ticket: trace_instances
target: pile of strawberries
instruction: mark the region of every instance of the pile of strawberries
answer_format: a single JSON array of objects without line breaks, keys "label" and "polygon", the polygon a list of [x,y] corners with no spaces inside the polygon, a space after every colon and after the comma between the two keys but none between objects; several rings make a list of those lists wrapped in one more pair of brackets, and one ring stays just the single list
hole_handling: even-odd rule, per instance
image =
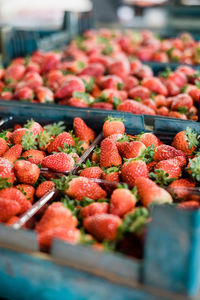
[{"label": "pile of strawberries", "polygon": [[75,134],[71,131],[65,131],[66,128],[63,122],[56,123],[47,125],[43,127],[37,122],[30,120],[22,127],[17,123],[12,131],[2,131],[0,134],[0,221],[8,224],[12,224],[17,221],[19,216],[26,212],[32,205],[34,201],[42,197],[54,187],[54,183],[48,180],[48,176],[45,178],[42,174],[41,168],[49,169],[53,172],[60,171],[58,172],[70,171],[75,167],[75,163],[89,146],[91,141],[95,137],[94,133],[80,118],[74,119],[74,128]]},{"label": "pile of strawberries", "polygon": [[[150,221],[149,208],[151,204],[165,204],[177,206],[181,209],[195,209],[199,208],[200,195],[198,189],[200,178],[200,168],[199,141],[197,133],[190,128],[177,133],[172,139],[171,145],[163,143],[162,138],[150,132],[133,135],[126,134],[123,119],[108,117],[103,126],[103,139],[98,147],[90,151],[88,159],[80,165],[80,156],[86,149],[90,149],[90,144],[94,141],[96,134],[82,119],[77,117],[73,121],[74,133],[66,131],[63,123],[54,124],[43,126],[32,120],[23,127],[16,125],[12,131],[1,132],[0,148],[0,221],[11,226],[19,217],[31,207],[32,203],[43,196],[54,187],[60,192],[54,202],[43,207],[25,226],[37,231],[40,250],[49,251],[51,247],[53,239],[57,238],[73,244],[90,244],[98,250],[106,249],[118,251],[141,258],[145,235],[145,225]],[[61,176],[64,172],[72,170],[76,166],[76,175]],[[51,172],[42,174],[42,168],[46,168]]]},{"label": "pile of strawberries", "polygon": [[73,39],[68,47],[62,51],[44,53],[40,51],[33,53],[30,57],[14,59],[6,69],[0,69],[0,100],[16,100],[37,103],[57,103],[63,105],[86,108],[88,107],[97,109],[116,110],[140,114],[158,115],[184,119],[197,120],[200,91],[200,73],[188,65],[178,67],[175,71],[168,69],[155,76],[152,70],[148,65],[144,65],[139,59],[146,60],[153,60],[165,62],[175,59],[184,63],[199,63],[199,43],[195,42],[188,34],[182,34],[180,38],[161,41],[150,32],[145,31],[140,33],[130,31],[122,32],[110,30],[101,30],[97,31],[86,31],[83,36]]}]

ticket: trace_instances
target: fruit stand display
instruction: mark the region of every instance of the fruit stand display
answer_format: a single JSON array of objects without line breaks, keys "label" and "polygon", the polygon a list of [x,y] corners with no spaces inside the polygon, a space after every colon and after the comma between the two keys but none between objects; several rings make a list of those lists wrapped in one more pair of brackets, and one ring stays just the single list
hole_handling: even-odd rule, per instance
[{"label": "fruit stand display", "polygon": [[[78,117],[76,108],[43,106],[49,110],[40,110],[33,104],[25,104],[20,110],[20,117],[17,110],[18,102],[13,105],[1,105],[2,116],[1,135],[5,148],[2,147],[1,161],[4,171],[9,172],[11,180],[6,179],[7,173],[1,180],[1,203],[4,208],[0,221],[9,224],[0,226],[1,264],[0,277],[2,296],[10,298],[27,282],[26,289],[21,289],[18,293],[20,299],[35,295],[49,299],[56,296],[60,298],[87,297],[91,291],[90,286],[92,280],[92,292],[99,300],[117,293],[119,299],[135,297],[139,299],[174,299],[178,297],[184,300],[184,295],[195,296],[199,287],[199,277],[197,265],[199,260],[199,240],[198,233],[199,223],[198,152],[199,142],[197,137],[200,131],[199,124],[191,121],[155,118],[153,130],[147,132],[143,116],[115,112],[112,117],[105,121],[108,114],[99,110],[94,110],[95,122],[91,119],[91,110],[79,109]],[[45,204],[38,209],[37,205],[51,188],[58,191],[54,198],[48,199]],[[37,208],[31,219],[29,213],[33,207]],[[27,215],[29,220],[23,226],[23,218]],[[13,197],[11,201],[8,194],[12,192]],[[17,155],[14,148],[20,148]]]}]

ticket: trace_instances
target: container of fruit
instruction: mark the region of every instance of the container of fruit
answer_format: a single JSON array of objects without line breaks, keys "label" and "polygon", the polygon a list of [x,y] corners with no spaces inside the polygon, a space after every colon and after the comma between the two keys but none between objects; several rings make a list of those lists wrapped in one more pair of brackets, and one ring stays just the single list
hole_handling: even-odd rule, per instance
[{"label": "container of fruit", "polygon": [[[199,288],[199,278],[198,265],[200,261],[199,254],[199,174],[198,135],[200,131],[199,123],[190,121],[155,118],[152,130],[147,130],[143,116],[121,113],[120,117],[125,119],[119,119],[119,112],[105,120],[109,115],[97,110],[91,119],[91,110],[80,110],[75,113],[73,109],[66,110],[49,106],[49,110],[38,110],[36,106],[23,105],[19,117],[15,107],[5,105],[2,109],[1,134],[2,149],[1,160],[3,166],[1,176],[0,202],[2,206],[0,233],[0,288],[2,297],[13,299],[27,299],[27,297],[37,297],[41,299],[64,298],[88,299],[92,294],[93,298],[102,299],[115,296],[119,299],[179,299],[196,296]],[[34,189],[33,205],[24,189],[28,187]],[[47,199],[49,193],[53,193],[54,198]],[[20,151],[16,154],[15,147]],[[74,135],[69,130],[74,129]],[[57,125],[51,123],[62,122]]]},{"label": "container of fruit", "polygon": [[[197,121],[200,90],[200,79],[198,67],[187,65],[171,66],[166,60],[168,68],[148,65],[138,59],[148,62],[149,52],[155,52],[155,47],[165,47],[169,50],[176,46],[184,51],[185,43],[191,47],[196,47],[191,56],[198,51],[198,42],[193,41],[191,37],[186,40],[183,35],[180,39],[174,39],[162,41],[154,37],[152,33],[144,32],[139,35],[139,41],[135,41],[135,35],[133,31],[127,31],[123,34],[117,30],[106,30],[100,29],[96,31],[87,31],[81,36],[76,37],[65,47],[58,51],[51,51],[45,52],[38,50],[30,56],[13,59],[7,68],[2,68],[0,74],[0,99],[5,102],[14,100],[18,103],[53,104],[90,109],[92,114],[93,109],[122,111],[134,114],[142,114],[152,116],[147,118],[150,122],[155,115]],[[140,54],[141,48],[148,54],[146,59]],[[131,49],[129,47],[130,42],[134,42]],[[190,63],[186,59],[179,62]]]}]

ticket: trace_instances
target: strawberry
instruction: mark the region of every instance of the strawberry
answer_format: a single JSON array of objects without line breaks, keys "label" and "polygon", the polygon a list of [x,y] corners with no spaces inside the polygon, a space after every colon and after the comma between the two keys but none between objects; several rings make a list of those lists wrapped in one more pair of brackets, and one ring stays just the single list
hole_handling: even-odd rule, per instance
[{"label": "strawberry", "polygon": [[24,128],[26,128],[32,132],[34,136],[35,135],[38,135],[42,133],[43,131],[43,127],[37,122],[36,122],[32,119],[28,121],[27,124],[25,124]]},{"label": "strawberry", "polygon": [[103,134],[105,138],[114,134],[124,134],[125,132],[125,127],[123,123],[123,119],[118,118],[108,117],[105,122],[103,126]]},{"label": "strawberry", "polygon": [[107,138],[101,142],[101,147],[100,162],[100,166],[103,167],[108,167],[121,165],[122,161],[122,160],[119,154],[117,147],[114,142],[113,142]]},{"label": "strawberry", "polygon": [[20,80],[23,76],[25,72],[25,70],[26,70],[24,66],[20,64],[11,64],[5,71],[4,79],[7,80],[11,79],[16,80]]},{"label": "strawberry", "polygon": [[147,88],[152,92],[166,96],[168,93],[167,89],[164,84],[163,84],[159,78],[153,77],[147,77],[142,80],[142,86]]},{"label": "strawberry", "polygon": [[[126,134],[122,134],[124,135],[117,133],[115,134],[113,134],[108,137],[108,139],[112,141],[117,144],[118,141],[122,139],[123,139],[123,142],[125,137],[126,139]],[[131,139],[127,138],[127,142],[128,141]]]},{"label": "strawberry", "polygon": [[141,86],[137,86],[129,90],[129,97],[133,99],[140,99],[141,101],[147,99],[151,98],[150,97],[150,93],[149,89],[146,88]]},{"label": "strawberry", "polygon": [[144,152],[146,148],[144,144],[142,142],[138,141],[131,141],[133,142],[126,143],[124,146],[123,153],[123,157],[127,159],[131,158],[135,158],[142,155]]},{"label": "strawberry", "polygon": [[157,161],[165,160],[173,158],[177,156],[185,156],[184,152],[180,151],[182,150],[177,150],[177,149],[171,146],[164,144],[163,144],[156,147],[154,155],[154,160]]},{"label": "strawberry", "polygon": [[107,197],[106,196],[106,193],[97,183],[92,181],[91,179],[84,177],[76,177],[78,178],[73,178],[69,183],[69,185],[65,192],[67,195],[73,198],[81,201],[85,197],[90,198],[94,200],[96,200]]},{"label": "strawberry", "polygon": [[23,153],[22,156],[22,157],[26,158],[29,162],[39,165],[37,164],[41,164],[42,160],[46,155],[44,151],[43,151],[32,149],[33,150],[28,150]]},{"label": "strawberry", "polygon": [[7,188],[0,190],[0,198],[3,198],[8,200],[17,201],[20,206],[19,214],[21,214],[27,211],[31,206],[31,205],[30,201],[27,200],[25,196],[21,191],[16,188],[12,187],[8,188]]},{"label": "strawberry", "polygon": [[45,181],[40,184],[39,185],[36,190],[35,193],[35,195],[37,198],[41,198],[47,193],[54,188],[55,185],[54,182],[50,181]]},{"label": "strawberry", "polygon": [[146,147],[148,147],[152,145],[156,146],[155,147],[155,148],[160,145],[161,141],[152,133],[143,133],[141,134],[137,137],[137,141],[138,140],[143,143]]},{"label": "strawberry", "polygon": [[80,238],[80,232],[79,230],[75,228],[71,229],[67,229],[62,227],[57,227],[46,231],[39,233],[38,237],[40,248],[40,249],[44,251],[48,251],[50,249],[52,242],[53,239],[55,238],[72,244],[76,244],[79,242]]},{"label": "strawberry", "polygon": [[132,186],[133,186],[137,177],[143,177],[148,178],[148,171],[146,163],[144,161],[140,160],[135,161],[135,160],[130,159],[124,163],[122,167],[121,173],[123,181]]},{"label": "strawberry", "polygon": [[103,172],[102,175],[102,179],[105,180],[110,181],[119,182],[119,167],[110,167],[108,168],[102,168]]},{"label": "strawberry", "polygon": [[89,65],[82,70],[79,74],[80,75],[86,75],[91,76],[97,78],[95,77],[99,77],[103,75],[104,71],[104,66],[100,63],[90,63]]},{"label": "strawberry", "polygon": [[79,77],[75,76],[69,75],[70,77],[67,78],[61,85],[57,90],[55,94],[55,97],[59,99],[61,99],[67,97],[71,97],[75,91],[78,92],[85,92],[85,87],[83,82]]},{"label": "strawberry", "polygon": [[180,94],[176,96],[172,102],[171,107],[172,110],[176,110],[180,112],[184,112],[183,113],[187,111],[192,107],[193,103],[193,99],[187,94]]},{"label": "strawberry", "polygon": [[12,217],[16,215],[20,212],[20,205],[17,201],[1,198],[0,199],[0,222],[6,222]]},{"label": "strawberry", "polygon": [[15,216],[12,216],[12,217],[8,219],[8,220],[5,224],[9,226],[13,225],[13,224],[19,220],[19,217]]},{"label": "strawberry", "polygon": [[18,144],[13,146],[10,149],[4,153],[3,158],[7,159],[8,160],[12,163],[13,163],[21,156],[22,150],[22,146]]},{"label": "strawberry", "polygon": [[109,240],[107,241],[112,241],[116,239],[118,233],[118,229],[120,226],[122,222],[120,218],[118,216],[104,213],[105,214],[96,214],[92,216],[90,216],[84,219],[83,225],[86,230],[90,233],[95,236],[95,237],[98,241]]},{"label": "strawberry", "polygon": [[41,86],[42,87],[38,87],[35,92],[36,94],[36,96],[40,103],[50,103],[54,102],[54,94],[49,88]]},{"label": "strawberry", "polygon": [[57,172],[65,172],[71,170],[74,166],[74,160],[71,155],[67,154],[63,152],[58,152],[60,153],[53,154],[43,158],[41,165],[42,167],[51,169]]},{"label": "strawberry", "polygon": [[30,88],[25,86],[25,87],[18,88],[15,92],[14,96],[15,98],[13,99],[19,99],[19,100],[21,99],[29,101],[33,98],[34,94],[33,96],[33,90]]},{"label": "strawberry", "polygon": [[174,147],[179,150],[181,150],[187,155],[192,155],[194,151],[198,145],[197,133],[193,130],[191,128],[187,127],[185,131],[181,131],[177,133],[173,140],[172,145]]},{"label": "strawberry", "polygon": [[117,188],[119,189],[115,189],[111,196],[109,212],[114,215],[116,215],[120,217],[124,217],[123,216],[134,208],[137,200],[136,199],[135,195],[129,190],[125,188]]},{"label": "strawberry", "polygon": [[171,180],[178,179],[181,175],[181,169],[179,163],[179,161],[175,158],[173,159],[164,160],[159,162],[158,162],[154,168],[154,172],[152,175],[150,172],[150,177],[153,178],[155,178],[157,183],[161,185],[165,185],[171,182],[173,181]]},{"label": "strawberry", "polygon": [[190,194],[191,193],[190,188],[194,188],[195,186],[195,184],[187,179],[182,178],[177,180],[176,180],[171,183],[168,187],[168,191],[173,195],[173,198],[178,199],[187,200],[187,198]]},{"label": "strawberry", "polygon": [[7,182],[14,183],[15,178],[15,174],[14,173],[12,164],[6,159],[2,158],[0,158],[0,180],[4,178],[5,180],[6,178]]},{"label": "strawberry", "polygon": [[49,153],[58,152],[61,150],[58,148],[64,149],[65,145],[69,145],[74,146],[75,144],[75,143],[71,135],[67,132],[62,132],[64,133],[60,133],[54,140],[50,142],[49,146],[46,148]]},{"label": "strawberry", "polygon": [[53,229],[61,227],[67,229],[74,229],[77,225],[77,219],[73,216],[72,215],[71,211],[67,208],[60,202],[54,202],[53,204],[49,205],[39,222],[37,224],[35,228],[35,230],[39,233],[40,233]]},{"label": "strawberry", "polygon": [[82,208],[81,207],[80,215],[81,217],[86,218],[90,216],[92,216],[96,214],[101,214],[108,213],[109,206],[108,203],[104,202],[100,202],[98,203],[92,203]]},{"label": "strawberry", "polygon": [[100,157],[101,149],[97,147],[96,146],[92,154],[91,161],[97,164],[100,162]]},{"label": "strawberry", "polygon": [[18,128],[20,129],[16,129],[12,134],[10,138],[11,142],[16,145],[17,144],[21,144],[22,142],[22,137],[26,134],[24,133],[29,132],[27,128]]},{"label": "strawberry", "polygon": [[136,102],[138,101],[130,100],[129,99],[124,101],[118,106],[117,110],[126,112],[130,112],[134,114],[144,114],[155,115],[155,111],[150,108],[146,106],[141,103]]},{"label": "strawberry", "polygon": [[167,191],[162,188],[159,187],[156,183],[149,179],[144,177],[138,177],[135,181],[135,185],[141,201],[144,206],[147,207],[152,203],[162,204],[167,203],[172,203],[172,201],[173,201],[171,196]]},{"label": "strawberry", "polygon": [[30,201],[32,204],[34,200],[35,188],[33,186],[26,184],[19,184],[15,187],[18,189],[25,195],[26,199]]},{"label": "strawberry", "polygon": [[147,166],[148,172],[153,172],[154,170],[155,165],[156,167],[157,162],[156,161],[152,161],[148,163],[147,162]]},{"label": "strawberry", "polygon": [[58,102],[60,103],[58,104],[65,105],[76,107],[80,107],[87,108],[89,105],[89,99],[87,102],[85,99],[77,97],[72,97],[69,99],[64,99]]},{"label": "strawberry", "polygon": [[5,139],[1,138],[0,139],[0,156],[4,154],[9,148]]},{"label": "strawberry", "polygon": [[40,170],[38,166],[35,164],[28,162],[30,161],[18,160],[20,161],[16,161],[14,165],[14,171],[16,176],[21,183],[29,184],[31,185],[35,184],[38,179],[40,174]]},{"label": "strawberry", "polygon": [[170,111],[168,115],[168,116],[172,118],[176,118],[184,120],[187,120],[188,119],[186,115],[184,113],[175,111]]},{"label": "strawberry", "polygon": [[77,118],[74,119],[73,124],[74,130],[76,137],[78,137],[80,141],[93,142],[93,141],[95,138],[95,133],[92,129],[88,127],[82,119],[77,117]]},{"label": "strawberry", "polygon": [[102,172],[103,172],[101,168],[97,166],[90,166],[92,167],[88,167],[84,169],[80,172],[80,176],[90,178],[95,178],[100,179],[101,177]]},{"label": "strawberry", "polygon": [[189,210],[198,209],[199,207],[199,202],[195,201],[185,201],[183,202],[179,204],[178,203],[178,208],[184,210]]},{"label": "strawberry", "polygon": [[42,130],[44,131],[39,135],[37,141],[38,139],[38,148],[41,150],[46,151],[50,143],[53,139],[50,134],[50,132],[49,134],[46,130]]}]

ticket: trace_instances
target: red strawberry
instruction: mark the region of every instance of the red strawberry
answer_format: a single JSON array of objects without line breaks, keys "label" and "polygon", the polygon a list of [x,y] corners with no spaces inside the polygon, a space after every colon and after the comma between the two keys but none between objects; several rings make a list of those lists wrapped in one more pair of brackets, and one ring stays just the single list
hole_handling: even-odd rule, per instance
[{"label": "red strawberry", "polygon": [[148,78],[144,78],[142,82],[142,86],[147,88],[151,91],[155,93],[160,94],[166,96],[168,93],[167,89],[164,84],[163,84],[159,78],[153,77],[146,77]]},{"label": "red strawberry", "polygon": [[176,111],[170,111],[168,115],[168,116],[172,118],[176,118],[185,120],[189,119],[187,117],[184,113],[180,113]]},{"label": "red strawberry", "polygon": [[110,139],[106,138],[101,143],[101,147],[100,162],[100,166],[103,167],[108,167],[121,165],[122,161],[121,157],[119,154],[117,147],[114,142],[113,143]]},{"label": "red strawberry", "polygon": [[77,244],[80,238],[80,232],[79,230],[75,228],[71,229],[67,229],[62,227],[58,227],[39,233],[39,236],[38,236],[40,248],[42,250],[47,251],[50,249],[52,242],[52,241],[54,238],[59,239],[66,242],[73,244]]},{"label": "red strawberry", "polygon": [[184,152],[180,151],[182,150],[177,150],[177,149],[171,146],[165,144],[159,145],[161,146],[156,147],[154,155],[154,159],[155,161],[159,161],[173,158],[177,156],[185,156]]},{"label": "red strawberry", "polygon": [[121,172],[123,181],[127,183],[128,184],[133,186],[137,177],[144,177],[148,178],[148,171],[146,163],[144,161],[140,160],[135,161],[130,159],[131,160],[129,160],[123,164]]},{"label": "red strawberry", "polygon": [[92,129],[88,127],[82,119],[77,117],[77,118],[74,119],[73,124],[74,129],[76,137],[78,137],[80,141],[92,142],[95,138],[95,133]]},{"label": "red strawberry", "polygon": [[30,119],[24,127],[31,131],[33,134],[34,135],[38,135],[42,133],[43,131],[43,127],[37,122],[35,122],[32,118],[31,121]]},{"label": "red strawberry", "polygon": [[129,76],[125,78],[124,79],[124,89],[128,91],[129,91],[135,87],[139,85],[139,82],[137,78],[133,76]]},{"label": "red strawberry", "polygon": [[31,205],[30,201],[28,201],[21,191],[16,188],[12,187],[11,188],[7,188],[0,190],[0,198],[3,198],[9,200],[16,201],[20,205],[20,209],[19,213],[21,214],[27,211],[31,206]]},{"label": "red strawberry", "polygon": [[31,149],[33,150],[28,150],[23,153],[22,156],[22,157],[26,158],[29,162],[39,165],[37,164],[41,164],[42,160],[46,155],[44,151],[37,150],[35,149]]},{"label": "red strawberry", "polygon": [[90,233],[95,236],[96,239],[100,241],[106,240],[111,241],[115,240],[117,236],[118,230],[122,222],[120,218],[117,216],[109,214],[95,214],[95,215],[85,218],[83,224],[84,228]]},{"label": "red strawberry", "polygon": [[147,164],[148,172],[153,172],[154,170],[155,165],[156,167],[157,162],[156,161],[152,161],[148,163]]},{"label": "red strawberry", "polygon": [[142,102],[142,100],[149,99],[150,97],[150,93],[149,89],[146,88],[141,86],[137,86],[135,87],[130,90],[129,91],[129,97],[133,99],[137,99],[138,97]]},{"label": "red strawberry", "polygon": [[55,96],[57,98],[62,99],[60,98],[71,97],[73,94],[73,92],[85,92],[85,86],[83,82],[79,77],[70,75],[61,85],[57,90]]},{"label": "red strawberry", "polygon": [[12,163],[13,163],[21,156],[22,150],[22,146],[17,144],[17,145],[12,146],[9,150],[4,153],[3,158],[7,159],[8,160]]},{"label": "red strawberry", "polygon": [[185,201],[183,202],[179,204],[178,203],[178,207],[179,209],[188,210],[198,209],[199,207],[199,202],[195,201]]},{"label": "red strawberry", "polygon": [[12,217],[16,215],[20,212],[20,204],[16,201],[6,199],[2,198],[0,198],[0,222],[6,222]]},{"label": "red strawberry", "polygon": [[124,101],[118,106],[117,110],[121,111],[130,112],[134,114],[144,114],[155,115],[155,111],[150,108],[146,106],[141,103],[136,102],[138,101],[130,100],[129,99]]},{"label": "red strawberry", "polygon": [[13,224],[19,220],[19,217],[15,216],[13,216],[10,218],[9,219],[5,224],[9,226],[13,225]]},{"label": "red strawberry", "polygon": [[123,216],[134,208],[137,200],[136,199],[135,195],[129,190],[124,188],[116,189],[115,189],[111,196],[110,205],[110,210],[109,210],[111,214],[116,215],[120,217],[124,217]]},{"label": "red strawberry", "polygon": [[45,181],[43,182],[38,186],[36,190],[35,195],[37,198],[41,198],[47,193],[54,188],[55,184],[51,181]]},{"label": "red strawberry", "polygon": [[146,148],[144,144],[142,142],[138,141],[134,141],[127,143],[124,146],[123,153],[123,157],[127,159],[131,158],[135,158],[142,155],[144,152]]},{"label": "red strawberry", "polygon": [[137,191],[144,206],[147,207],[152,203],[162,204],[167,203],[172,203],[172,201],[173,201],[171,196],[167,191],[162,188],[161,188],[154,182],[148,178],[140,177],[138,177],[135,181],[135,185],[137,189]]},{"label": "red strawberry", "polygon": [[60,151],[59,147],[60,148],[64,149],[66,143],[66,145],[69,145],[74,146],[75,144],[75,143],[71,135],[67,132],[62,132],[64,133],[61,133],[51,142],[50,143],[48,147],[47,146],[47,150],[49,153],[58,152]]},{"label": "red strawberry", "polygon": [[40,233],[48,230],[53,229],[60,227],[67,229],[74,229],[77,225],[77,219],[73,216],[72,215],[71,211],[67,208],[60,202],[55,202],[49,206],[46,210],[41,219],[37,224],[35,230]]},{"label": "red strawberry", "polygon": [[187,198],[190,194],[191,193],[190,188],[194,188],[195,186],[195,184],[187,179],[182,178],[177,180],[176,180],[169,185],[168,189],[171,194],[173,194],[173,198],[187,200]]},{"label": "red strawberry", "polygon": [[23,76],[25,72],[26,69],[25,68],[22,64],[11,64],[5,71],[4,79],[7,80],[11,79],[16,80],[20,80]]},{"label": "red strawberry", "polygon": [[103,126],[103,134],[105,138],[114,134],[124,134],[125,132],[125,127],[123,121],[123,119],[118,118],[108,117],[105,122]]},{"label": "red strawberry", "polygon": [[25,195],[26,199],[30,201],[32,204],[34,200],[35,188],[33,186],[26,184],[19,184],[15,187],[18,189]]},{"label": "red strawberry", "polygon": [[172,146],[176,148],[177,149],[181,150],[187,155],[192,155],[194,151],[198,145],[197,133],[190,128],[188,126],[185,131],[181,131],[178,133],[176,135],[173,140]]},{"label": "red strawberry", "polygon": [[9,148],[6,141],[2,138],[0,138],[0,156],[4,154]]},{"label": "red strawberry", "polygon": [[176,96],[172,102],[171,107],[172,110],[176,110],[182,112],[184,112],[188,110],[192,107],[193,103],[193,99],[187,94],[180,94]]},{"label": "red strawberry", "polygon": [[103,172],[101,168],[97,166],[90,166],[92,167],[88,167],[83,170],[80,172],[80,176],[90,178],[95,178],[100,179],[102,172]]},{"label": "red strawberry", "polygon": [[180,155],[173,158],[177,160],[180,167],[182,168],[186,166],[187,165],[187,161],[186,156],[181,155],[180,157]]},{"label": "red strawberry", "polygon": [[51,169],[57,172],[65,172],[71,170],[74,166],[75,163],[74,160],[71,155],[67,154],[63,152],[58,152],[60,153],[53,154],[43,158],[41,165],[42,167]]},{"label": "red strawberry", "polygon": [[111,167],[109,168],[103,168],[102,179],[105,180],[110,181],[119,182],[119,167]]},{"label": "red strawberry", "polygon": [[85,99],[74,97],[69,98],[71,99],[64,99],[58,102],[60,103],[58,104],[65,105],[76,107],[84,107],[84,108],[89,106],[88,101],[84,100]]},{"label": "red strawberry", "polygon": [[143,143],[146,147],[148,147],[152,145],[154,145],[156,147],[160,145],[161,141],[152,133],[144,133],[138,136],[138,140]]},{"label": "red strawberry", "polygon": [[95,215],[96,214],[108,213],[108,209],[109,207],[108,203],[104,202],[101,202],[97,203],[92,203],[82,208],[81,207],[80,216],[84,218]]},{"label": "red strawberry", "polygon": [[41,103],[49,103],[54,102],[54,94],[49,88],[41,86],[42,87],[38,87],[35,92],[36,92],[36,97],[39,101]]},{"label": "red strawberry", "polygon": [[38,179],[39,175],[40,175],[40,171],[39,167],[35,164],[28,162],[30,161],[18,160],[20,161],[16,161],[14,165],[14,171],[16,176],[21,183],[29,184],[31,185],[35,184]]},{"label": "red strawberry", "polygon": [[80,72],[79,75],[86,75],[91,76],[97,78],[95,77],[99,77],[103,75],[104,71],[104,66],[100,63],[91,63]]},{"label": "red strawberry", "polygon": [[1,158],[0,159],[0,179],[3,178],[7,178],[7,181],[13,183],[14,183],[15,177],[15,176],[12,165],[7,159]]},{"label": "red strawberry", "polygon": [[24,99],[28,101],[33,98],[33,90],[30,88],[25,86],[25,87],[18,88],[15,92],[14,96],[15,98],[13,99]]},{"label": "red strawberry", "polygon": [[179,164],[179,161],[174,158],[174,159],[163,160],[163,161],[158,162],[154,168],[154,173],[156,174],[150,174],[152,178],[155,178],[157,183],[161,185],[164,185],[171,182],[172,179],[178,179],[181,175],[181,168]]},{"label": "red strawberry", "polygon": [[97,165],[100,161],[100,155],[101,151],[100,148],[96,147],[95,148],[92,154],[91,161],[96,163]]},{"label": "red strawberry", "polygon": [[78,178],[74,178],[69,182],[69,186],[65,191],[66,194],[71,197],[78,200],[83,200],[84,197],[86,197],[96,200],[107,197],[106,196],[106,193],[97,183],[92,181],[91,179],[84,177],[76,177]]},{"label": "red strawberry", "polygon": [[29,132],[30,131],[26,128],[18,128],[20,129],[16,129],[12,134],[10,138],[11,142],[16,145],[17,144],[21,144],[22,140],[22,137],[27,133],[25,132]]}]

